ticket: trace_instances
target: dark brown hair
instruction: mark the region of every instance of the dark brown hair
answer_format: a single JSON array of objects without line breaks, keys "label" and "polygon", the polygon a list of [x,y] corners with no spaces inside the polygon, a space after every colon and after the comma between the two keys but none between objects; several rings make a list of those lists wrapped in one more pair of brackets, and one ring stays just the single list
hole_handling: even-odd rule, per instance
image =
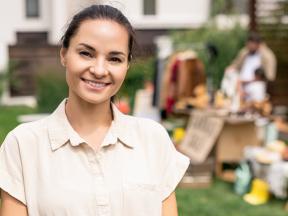
[{"label": "dark brown hair", "polygon": [[131,61],[132,57],[132,54],[133,46],[135,42],[135,32],[132,26],[128,20],[123,14],[122,12],[115,8],[111,6],[107,5],[98,5],[96,4],[85,8],[79,12],[75,15],[74,16],[69,24],[67,29],[61,39],[62,47],[64,48],[68,48],[71,39],[77,32],[82,22],[86,20],[101,19],[114,21],[124,27],[127,31],[129,35],[128,48],[129,51],[128,56],[128,61]]},{"label": "dark brown hair", "polygon": [[261,37],[258,33],[254,32],[250,32],[247,38],[247,42],[251,42],[258,43],[258,44],[262,42],[262,38]]}]

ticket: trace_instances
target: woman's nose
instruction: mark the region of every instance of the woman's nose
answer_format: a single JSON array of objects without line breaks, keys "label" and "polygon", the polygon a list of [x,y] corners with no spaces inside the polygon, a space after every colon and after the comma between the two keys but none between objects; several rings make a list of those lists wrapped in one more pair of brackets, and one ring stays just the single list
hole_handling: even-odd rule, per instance
[{"label": "woman's nose", "polygon": [[98,59],[93,63],[95,64],[91,65],[89,70],[94,76],[98,77],[102,77],[106,75],[107,75],[108,71],[105,63],[105,60],[99,59]]}]

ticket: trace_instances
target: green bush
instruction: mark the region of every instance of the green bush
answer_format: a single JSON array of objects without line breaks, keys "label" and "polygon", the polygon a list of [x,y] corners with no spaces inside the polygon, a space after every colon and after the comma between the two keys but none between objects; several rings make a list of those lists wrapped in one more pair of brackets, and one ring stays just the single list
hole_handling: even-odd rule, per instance
[{"label": "green bush", "polygon": [[4,86],[4,80],[5,74],[4,76],[3,72],[0,72],[0,99],[2,95],[4,88],[3,90]]},{"label": "green bush", "polygon": [[152,81],[153,78],[155,61],[153,58],[147,58],[145,59],[141,59],[137,60],[134,62],[132,62],[128,71],[124,82],[120,90],[117,95],[117,97],[129,97],[132,105],[134,100],[135,94],[137,90],[143,88],[145,81]]},{"label": "green bush", "polygon": [[[174,43],[176,48],[180,46],[179,50],[184,49],[191,48],[198,53],[199,57],[203,62],[205,66],[206,74],[212,81],[213,88],[218,89],[220,85],[223,75],[225,69],[231,62],[237,54],[240,49],[244,46],[246,35],[246,31],[238,26],[232,29],[226,30],[220,30],[213,26],[210,25],[196,30],[182,31],[176,31],[171,33]],[[218,56],[212,60],[210,58],[206,48],[207,44],[213,44],[217,48],[218,52]]]},{"label": "green bush", "polygon": [[7,64],[6,68],[1,71],[0,72],[0,97],[1,97],[4,90],[5,85],[6,81],[8,83],[9,81],[10,86],[19,86],[20,84],[20,83],[13,75],[13,71],[15,71],[19,65],[19,61],[13,60],[9,60],[8,64]]},{"label": "green bush", "polygon": [[64,72],[59,70],[60,69],[48,69],[37,74],[37,82],[36,95],[38,106],[38,111],[41,112],[48,112],[48,113],[52,112],[63,99],[68,96],[68,89],[65,78],[65,74]]}]

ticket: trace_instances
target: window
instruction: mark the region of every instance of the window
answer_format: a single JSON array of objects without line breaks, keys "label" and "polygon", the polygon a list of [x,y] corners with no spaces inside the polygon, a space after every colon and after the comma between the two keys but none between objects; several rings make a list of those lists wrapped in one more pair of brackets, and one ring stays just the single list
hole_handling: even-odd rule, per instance
[{"label": "window", "polygon": [[31,18],[30,17],[34,18],[39,17],[39,0],[26,0],[26,17],[27,17]]},{"label": "window", "polygon": [[143,14],[146,15],[155,15],[156,13],[156,0],[143,0],[144,5],[143,6]]}]

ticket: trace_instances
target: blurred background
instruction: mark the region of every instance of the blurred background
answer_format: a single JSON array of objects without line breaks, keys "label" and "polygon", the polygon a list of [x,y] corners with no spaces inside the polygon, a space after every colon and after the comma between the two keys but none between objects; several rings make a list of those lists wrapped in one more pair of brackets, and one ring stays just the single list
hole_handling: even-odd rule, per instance
[{"label": "blurred background", "polygon": [[[160,122],[165,126],[177,148],[191,158],[191,164],[185,176],[177,189],[179,215],[187,216],[196,215],[204,216],[249,215],[287,215],[288,152],[287,148],[288,134],[287,118],[288,114],[288,0],[282,0],[155,0],[129,0],[107,1],[85,0],[12,0],[1,3],[0,12],[0,144],[8,132],[20,123],[38,119],[51,113],[67,94],[64,69],[61,65],[59,54],[61,37],[71,16],[86,6],[96,3],[109,4],[121,10],[128,18],[136,30],[137,44],[130,69],[115,102],[122,112],[138,116],[150,118]],[[249,48],[247,38],[251,33],[260,38],[260,44],[269,48],[269,55],[275,58],[273,62],[260,54],[264,71],[272,68],[275,75],[271,78],[262,79],[256,77],[247,84],[254,84],[250,93],[245,91],[247,83],[233,82],[233,76],[228,71],[229,66],[234,65],[235,59],[243,48]],[[257,90],[260,85],[266,87],[262,92]],[[262,53],[259,48],[255,53]],[[236,67],[232,69],[243,70]],[[259,94],[264,96],[259,99]]]}]

